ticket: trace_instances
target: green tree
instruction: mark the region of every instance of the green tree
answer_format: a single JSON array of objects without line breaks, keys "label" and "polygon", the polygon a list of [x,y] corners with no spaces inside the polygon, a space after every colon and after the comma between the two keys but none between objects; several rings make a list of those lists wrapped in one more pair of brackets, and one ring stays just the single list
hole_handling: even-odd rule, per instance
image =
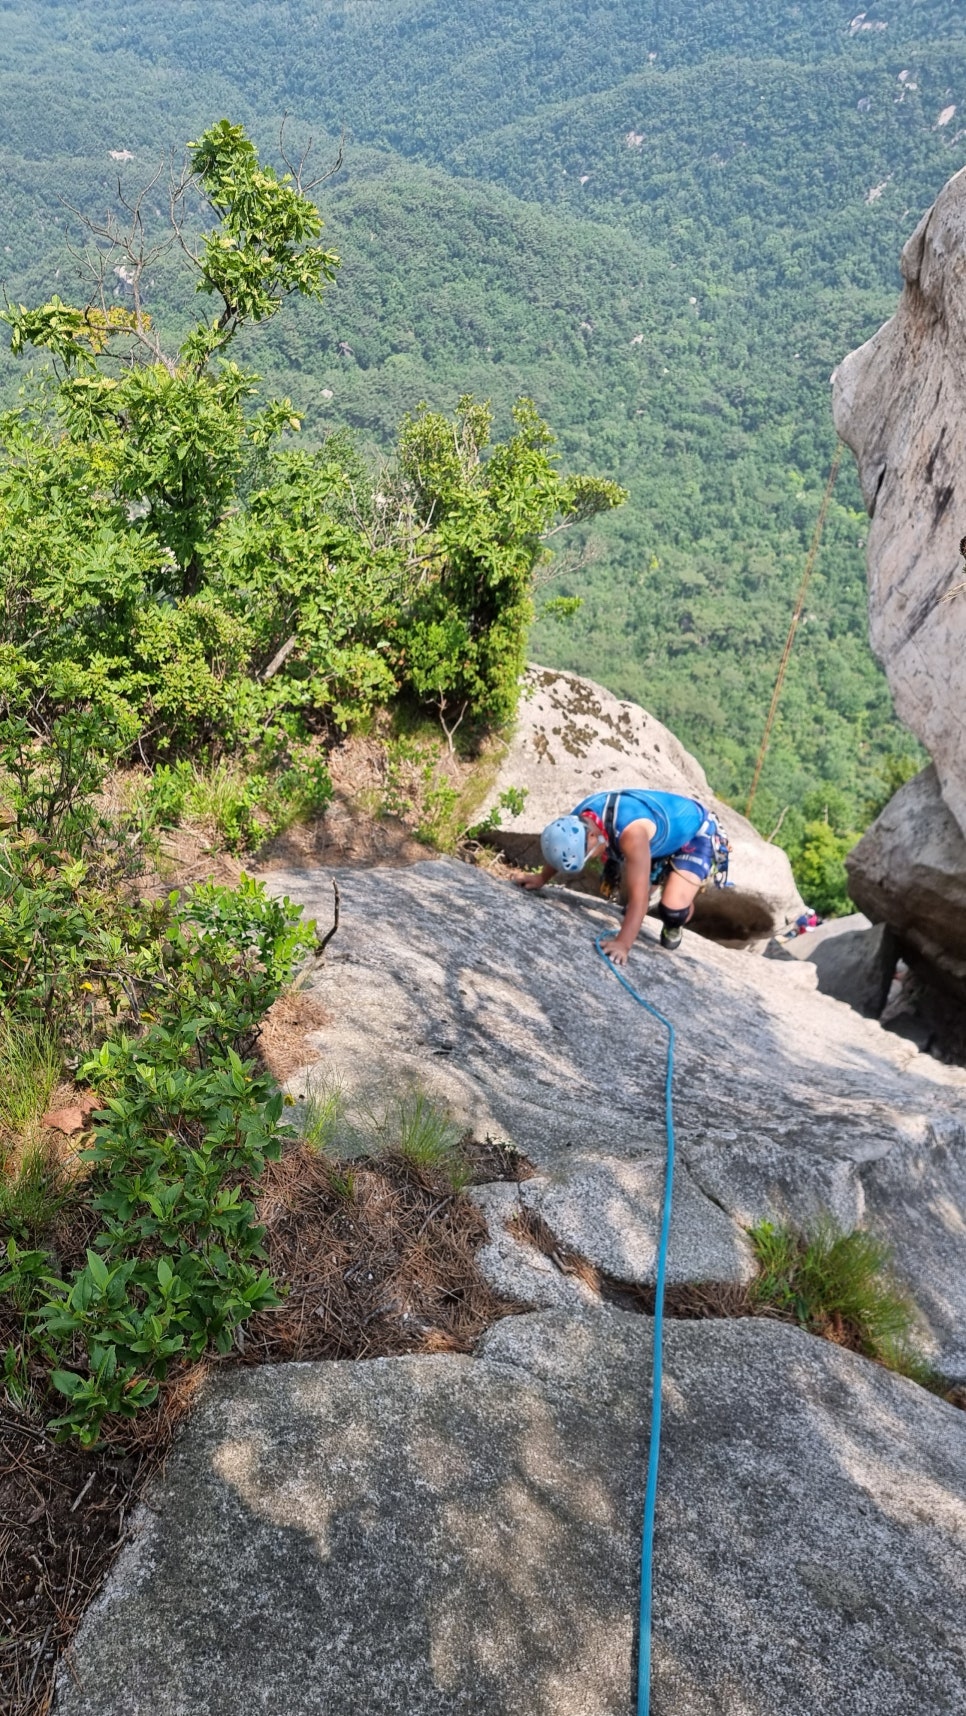
[{"label": "green tree", "polygon": [[[193,145],[173,190],[169,241],[212,308],[169,352],[145,306],[142,285],[159,252],[146,243],[137,211],[128,229],[109,220],[93,263],[96,293],[84,309],[52,299],[38,309],[7,309],[14,352],[32,346],[50,355],[54,374],[36,401],[0,421],[0,560],[8,639],[36,666],[71,671],[83,699],[123,710],[134,722],[143,754],[240,747],[273,764],[323,722],[345,726],[404,690],[435,708],[449,736],[468,712],[475,724],[503,720],[513,712],[532,608],[530,586],[549,536],[622,501],[623,490],[601,479],[559,475],[551,433],[529,400],[518,402],[509,440],[490,445],[490,407],[461,399],[454,422],[422,408],[404,422],[398,453],[379,473],[367,467],[342,434],[311,454],[283,445],[301,421],[287,398],[254,405],[258,379],[226,353],[243,328],[273,318],[288,295],[318,300],[339,261],[318,243],[322,221],[295,174],[264,167],[242,128],[222,120]],[[130,289],[130,304],[112,302],[108,284],[119,272]]]},{"label": "green tree", "polygon": [[855,834],[838,834],[824,819],[806,822],[801,842],[792,858],[795,879],[803,898],[821,916],[832,917],[846,914],[853,909],[848,893],[848,883],[844,860],[857,838]]},{"label": "green tree", "polygon": [[559,476],[555,466],[554,438],[530,399],[519,400],[512,413],[516,433],[484,459],[491,432],[491,410],[466,395],[459,401],[455,422],[424,408],[403,423],[398,462],[427,573],[402,629],[406,680],[423,700],[434,702],[449,738],[468,709],[485,721],[503,722],[513,713],[533,609],[532,588],[534,571],[548,556],[547,537],[620,504],[627,496],[617,484],[599,478]]}]

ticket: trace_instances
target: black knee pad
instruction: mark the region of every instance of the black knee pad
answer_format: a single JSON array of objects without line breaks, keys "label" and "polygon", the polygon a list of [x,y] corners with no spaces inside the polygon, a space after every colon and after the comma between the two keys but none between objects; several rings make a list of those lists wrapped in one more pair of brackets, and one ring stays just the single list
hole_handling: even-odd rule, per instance
[{"label": "black knee pad", "polygon": [[668,927],[683,927],[690,915],[691,906],[676,909],[667,907],[662,900],[657,906],[657,914]]}]

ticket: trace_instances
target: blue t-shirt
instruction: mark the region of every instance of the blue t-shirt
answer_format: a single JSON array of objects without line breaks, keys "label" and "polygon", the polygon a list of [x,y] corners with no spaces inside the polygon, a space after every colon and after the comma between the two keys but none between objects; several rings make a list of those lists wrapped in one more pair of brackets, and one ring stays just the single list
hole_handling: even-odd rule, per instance
[{"label": "blue t-shirt", "polygon": [[[666,792],[632,789],[618,793],[614,822],[614,834],[618,839],[630,823],[645,817],[655,825],[656,832],[651,842],[651,858],[668,857],[680,851],[697,833],[707,815],[705,808],[694,799]],[[601,821],[609,794],[601,792],[587,797],[576,806],[573,814],[578,816],[585,811],[592,811]]]}]

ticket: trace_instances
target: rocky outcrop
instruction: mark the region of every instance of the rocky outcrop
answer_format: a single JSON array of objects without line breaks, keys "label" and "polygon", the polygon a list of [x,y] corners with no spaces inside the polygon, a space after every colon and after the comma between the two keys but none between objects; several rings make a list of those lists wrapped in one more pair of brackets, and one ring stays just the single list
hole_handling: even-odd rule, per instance
[{"label": "rocky outcrop", "polygon": [[846,859],[851,896],[869,916],[894,926],[907,956],[937,975],[966,1002],[966,839],[942,796],[936,769],[931,765],[899,790]]},{"label": "rocky outcrop", "polygon": [[894,934],[885,921],[874,924],[860,912],[830,920],[814,930],[782,943],[773,943],[768,952],[771,957],[807,960],[815,966],[818,991],[848,1004],[868,1018],[878,1018],[885,1006],[897,961],[897,948]]},{"label": "rocky outcrop", "polygon": [[638,785],[696,797],[719,817],[732,843],[731,877],[741,898],[726,902],[711,889],[699,897],[697,915],[709,928],[735,940],[760,940],[791,922],[804,910],[785,852],[765,841],[743,815],[715,800],[702,767],[658,720],[635,704],[623,702],[590,680],[532,665],[525,679],[514,736],[480,815],[499,808],[500,795],[510,789],[526,789],[526,800],[518,815],[502,810],[498,842],[517,863],[540,863],[539,834],[545,824],[593,792]]},{"label": "rocky outcrop", "polygon": [[[237,1716],[257,1711],[316,1716],[631,1716],[651,1320],[612,1312],[559,1312],[509,1319],[491,1330],[474,1358],[417,1357],[216,1372],[102,1598],[88,1614],[59,1685],[57,1716]],[[662,1480],[655,1551],[654,1716],[790,1712],[819,1716],[963,1716],[966,1679],[966,1415],[858,1358],[784,1326],[749,1321],[669,1324],[666,1339]]]},{"label": "rocky outcrop", "polygon": [[[489,1193],[495,1284],[538,1306],[560,1301],[545,1295],[548,1273],[531,1270],[505,1225],[515,1210],[541,1215],[557,1237],[614,1278],[643,1284],[653,1279],[664,1157],[664,1033],[622,990],[594,950],[593,935],[614,928],[617,908],[560,888],[535,896],[455,861],[433,861],[402,870],[339,872],[343,921],[318,982],[318,998],[334,1020],[316,1039],[323,1058],[289,1089],[294,1096],[329,1078],[358,1089],[367,1109],[376,1093],[420,1082],[444,1101],[467,1130],[520,1148],[537,1167],[535,1178]],[[751,1268],[746,1226],[760,1218],[788,1216],[802,1223],[830,1210],[846,1228],[868,1218],[887,1236],[928,1324],[927,1340],[946,1372],[966,1378],[966,1280],[962,1252],[966,1199],[966,1073],[940,1065],[845,1006],[818,993],[812,964],[747,958],[686,931],[681,953],[667,956],[657,944],[658,926],[647,921],[628,968],[631,978],[677,1027],[676,1123],[679,1163],[669,1265],[671,1281],[742,1282]],[[332,874],[289,871],[268,879],[322,922],[329,922]]]},{"label": "rocky outcrop", "polygon": [[[536,1310],[495,1323],[472,1358],[444,1354],[215,1372],[104,1593],[89,1612],[58,1685],[57,1716],[232,1716],[258,1710],[324,1716],[631,1716],[652,1319],[615,1310],[604,1291],[653,1281],[664,1163],[665,1036],[594,953],[593,935],[614,926],[616,908],[561,889],[539,897],[448,859],[394,870],[340,871],[341,927],[311,985],[329,1020],[314,1037],[321,1058],[288,1081],[291,1095],[341,1086],[349,1122],[414,1084],[442,1100],[467,1131],[526,1153],[534,1177],[475,1188],[491,1236],[476,1260],[491,1281]],[[671,1321],[666,1328],[662,1472],[655,1557],[653,1716],[808,1712],[810,1716],[962,1716],[966,1665],[966,1415],[922,1389],[794,1328],[758,1319]],[[886,1234],[924,1314],[923,1340],[949,1375],[965,1377],[966,1074],[935,1063],[817,990],[811,962],[750,959],[685,931],[681,952],[667,956],[646,923],[627,972],[677,1029],[675,1100],[678,1152],[669,1272],[672,1283],[743,1283],[752,1269],[746,1225],[764,1216],[866,1220]],[[328,923],[333,871],[273,873],[270,884]],[[564,1273],[551,1259],[570,1247],[598,1271]]]},{"label": "rocky outcrop", "polygon": [[942,795],[960,829],[966,832],[966,729],[963,694],[966,653],[966,577],[958,547],[966,528],[966,169],[949,182],[905,246],[900,260],[905,284],[897,312],[870,341],[846,358],[833,376],[833,407],[837,430],[856,455],[863,493],[870,516],[868,555],[871,641],[885,669],[898,713],[926,747],[935,763]]}]

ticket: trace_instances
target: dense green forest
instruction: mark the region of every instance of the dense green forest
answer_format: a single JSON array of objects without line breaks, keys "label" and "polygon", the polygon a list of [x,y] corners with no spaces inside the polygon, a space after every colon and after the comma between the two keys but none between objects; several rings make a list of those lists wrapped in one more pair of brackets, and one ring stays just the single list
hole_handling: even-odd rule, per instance
[{"label": "dense green forest", "polygon": [[[834,447],[827,379],[836,362],[893,310],[898,288],[897,253],[922,212],[965,156],[966,33],[951,0],[877,4],[858,14],[840,3],[587,4],[550,0],[526,9],[488,0],[467,11],[448,0],[204,7],[26,4],[0,4],[0,81],[5,117],[0,223],[8,295],[25,303],[80,290],[64,231],[77,229],[60,197],[92,214],[107,207],[119,173],[129,191],[147,180],[164,154],[227,112],[271,153],[284,112],[293,151],[312,135],[319,169],[331,163],[344,128],[345,165],[315,192],[343,267],[323,306],[303,304],[269,330],[251,361],[304,411],[309,445],[347,424],[377,453],[419,399],[449,411],[463,392],[492,400],[499,435],[517,395],[529,394],[557,432],[564,467],[597,470],[626,484],[631,500],[561,556],[551,593],[584,598],[576,617],[538,616],[530,647],[539,658],[582,671],[653,709],[702,758],[719,793],[743,802],[793,599]],[[866,645],[863,512],[849,462],[842,470],[755,815],[767,832],[789,804],[781,838],[799,838],[802,804],[826,804],[842,830],[859,827],[916,749],[893,720],[885,682]],[[177,320],[163,257],[153,286],[155,314]],[[23,372],[5,358],[0,381],[9,399]]]}]

